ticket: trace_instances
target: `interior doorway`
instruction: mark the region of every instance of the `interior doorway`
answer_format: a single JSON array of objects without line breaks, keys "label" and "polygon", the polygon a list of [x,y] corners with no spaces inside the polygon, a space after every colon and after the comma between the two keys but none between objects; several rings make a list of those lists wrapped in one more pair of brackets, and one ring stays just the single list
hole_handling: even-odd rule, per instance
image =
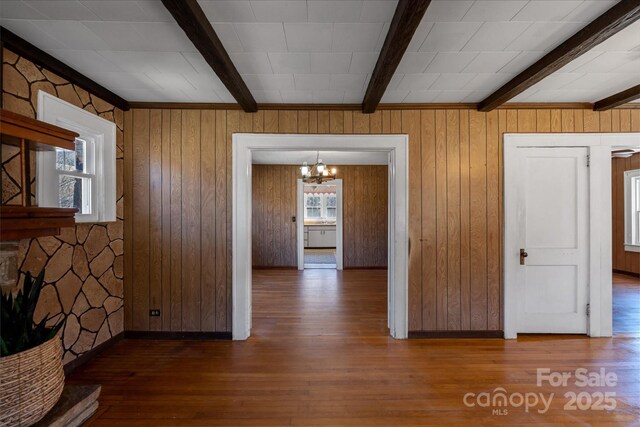
[{"label": "interior doorway", "polygon": [[298,270],[313,268],[343,269],[343,187],[341,178],[323,183],[306,183],[301,179],[297,179],[297,215],[299,219],[297,229]]},{"label": "interior doorway", "polygon": [[387,272],[387,325],[391,336],[398,339],[407,338],[408,332],[408,225],[408,146],[407,135],[304,135],[234,134],[232,158],[232,261],[232,335],[234,340],[245,340],[251,335],[252,302],[252,157],[258,153],[275,153],[285,151],[315,151],[319,147],[326,151],[369,153],[381,153],[385,155],[388,187],[387,210]]},{"label": "interior doorway", "polygon": [[617,336],[627,336],[636,337],[640,336],[640,146],[632,147],[619,147],[613,146],[611,152],[612,238],[613,303],[613,333]]}]

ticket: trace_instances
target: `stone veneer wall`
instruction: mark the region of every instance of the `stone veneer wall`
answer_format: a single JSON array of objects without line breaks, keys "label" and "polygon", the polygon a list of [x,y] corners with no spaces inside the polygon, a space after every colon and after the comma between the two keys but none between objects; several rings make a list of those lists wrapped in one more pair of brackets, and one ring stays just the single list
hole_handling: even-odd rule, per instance
[{"label": "stone veneer wall", "polygon": [[[46,271],[45,282],[36,314],[38,320],[48,313],[57,318],[64,315],[67,319],[63,334],[65,364],[123,331],[123,111],[56,75],[5,49],[3,53],[3,108],[32,118],[36,118],[38,90],[42,90],[115,123],[117,128],[116,168],[117,174],[117,221],[111,223],[79,224],[74,228],[63,229],[61,235],[20,241],[18,247],[19,284],[22,284],[25,272],[29,271],[35,275],[44,267]],[[20,204],[22,187],[20,176],[19,150],[15,147],[2,145],[2,204]],[[35,165],[32,161],[31,169],[34,179],[30,186],[32,195],[35,181]]]}]

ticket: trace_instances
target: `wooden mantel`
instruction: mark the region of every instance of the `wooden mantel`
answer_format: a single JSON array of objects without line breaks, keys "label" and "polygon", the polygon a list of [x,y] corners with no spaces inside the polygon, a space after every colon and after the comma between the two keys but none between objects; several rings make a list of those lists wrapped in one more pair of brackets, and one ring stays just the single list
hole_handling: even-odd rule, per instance
[{"label": "wooden mantel", "polygon": [[31,180],[30,169],[30,150],[53,150],[60,148],[71,150],[75,150],[75,139],[80,135],[69,130],[2,109],[0,109],[0,132],[3,144],[14,145],[20,147],[22,198],[22,205],[0,205],[0,240],[4,241],[60,234],[60,228],[74,226],[77,209],[73,208],[59,208],[31,206],[29,187]]}]

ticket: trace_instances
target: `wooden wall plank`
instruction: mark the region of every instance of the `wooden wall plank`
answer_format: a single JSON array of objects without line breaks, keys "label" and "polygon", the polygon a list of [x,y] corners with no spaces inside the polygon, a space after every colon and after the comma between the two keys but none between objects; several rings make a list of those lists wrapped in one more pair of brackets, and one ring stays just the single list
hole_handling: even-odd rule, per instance
[{"label": "wooden wall plank", "polygon": [[[227,245],[226,260],[227,264],[226,277],[226,308],[231,304],[232,278],[232,212],[232,134],[240,131],[242,122],[240,118],[242,114],[247,114],[237,110],[227,112],[226,145],[226,193],[227,221],[226,225],[227,241]],[[231,310],[227,310],[227,324],[230,331],[231,324]]]},{"label": "wooden wall plank", "polygon": [[470,157],[469,134],[469,111],[463,109],[460,113],[460,225],[460,293],[461,329],[466,330],[470,330],[470,305],[471,301],[470,292],[470,283],[471,279],[470,260],[472,245],[470,238],[470,222],[471,218],[470,205]]},{"label": "wooden wall plank", "polygon": [[[226,160],[227,156],[226,133],[227,112],[223,110],[216,110],[215,115],[216,124],[215,131],[215,163],[216,167],[215,178],[215,289],[215,323],[216,331],[225,331],[230,329],[227,319],[228,308],[226,295],[227,281],[227,250],[228,250],[226,229],[227,219],[227,201]],[[269,132],[267,125],[267,118],[269,111],[265,111],[265,131]]]},{"label": "wooden wall plank", "polygon": [[[216,325],[215,309],[216,305],[216,267],[215,263],[216,243],[216,163],[215,110],[202,110],[201,115],[200,146],[200,207],[201,247],[200,259],[201,269],[200,285],[201,293],[201,305],[200,318],[201,330],[209,332],[215,331]],[[254,118],[258,122],[263,112],[257,112]]]},{"label": "wooden wall plank", "polygon": [[600,130],[599,112],[596,112],[589,110],[582,111],[583,119],[584,126],[582,131],[587,132],[599,132]]},{"label": "wooden wall plank", "polygon": [[[149,202],[149,309],[162,309],[162,269],[156,267],[162,265],[162,110],[149,110],[149,186],[148,190]],[[149,317],[149,330],[162,330],[162,317]]]},{"label": "wooden wall plank", "polygon": [[161,312],[162,326],[162,330],[171,330],[171,248],[172,244],[171,235],[171,130],[171,114],[170,110],[162,110],[161,166],[162,192],[161,201],[162,199],[162,261],[161,265],[162,289],[162,307]]},{"label": "wooden wall plank", "polygon": [[447,313],[448,283],[447,278],[448,266],[447,239],[448,241],[447,182],[447,116],[445,110],[437,110],[435,118],[436,152],[436,197],[435,201],[436,209],[436,224],[437,234],[436,238],[437,258],[436,266],[437,288],[437,330],[446,330],[447,326]]},{"label": "wooden wall plank", "polygon": [[564,110],[555,109],[551,109],[553,110],[550,110],[551,121],[550,128],[550,132],[558,133],[562,132],[562,111]]},{"label": "wooden wall plank", "polygon": [[[470,131],[470,207],[472,214],[470,229],[471,242],[486,242],[486,205],[487,201],[486,162],[486,115],[474,111],[469,111]],[[475,245],[471,255],[470,263],[473,274],[471,280],[471,330],[484,330],[488,329],[487,314],[487,249],[486,244]],[[520,114],[517,115],[520,123]]]},{"label": "wooden wall plank", "polygon": [[535,133],[537,128],[537,121],[536,110],[523,109],[521,110],[517,110],[518,122],[518,132]]},{"label": "wooden wall plank", "polygon": [[[501,257],[500,248],[500,232],[501,228],[499,198],[500,191],[499,172],[500,167],[499,162],[499,136],[498,110],[494,110],[486,114],[487,131],[486,148],[487,175],[486,200],[487,206],[486,210],[487,220],[486,238],[487,254],[487,300],[488,304],[487,313],[488,330],[499,330],[501,314],[500,299],[501,290],[500,285],[500,261]],[[547,127],[545,118],[543,124],[543,129],[550,129],[550,123]],[[541,121],[537,120],[539,127]]]},{"label": "wooden wall plank", "polygon": [[306,111],[298,111],[298,128],[297,132],[305,134],[310,133],[309,120],[309,111],[304,110]]},{"label": "wooden wall plank", "polygon": [[446,309],[447,317],[447,330],[461,330],[461,304],[460,273],[461,260],[460,255],[460,198],[461,194],[460,183],[460,153],[459,110],[447,110],[446,115],[446,203],[447,220],[446,222],[447,238],[447,305]]},{"label": "wooden wall plank", "polygon": [[197,110],[183,110],[182,115],[182,331],[200,331],[201,293],[200,283],[201,273],[201,260],[200,195],[200,164],[201,112]]},{"label": "wooden wall plank", "polygon": [[150,132],[149,123],[149,110],[133,110],[133,153],[132,162],[133,179],[132,198],[133,208],[132,215],[133,237],[133,285],[132,294],[134,307],[132,327],[133,330],[149,330],[149,247],[150,243],[149,228],[149,145]]},{"label": "wooden wall plank", "polygon": [[330,133],[335,134],[340,134],[344,133],[344,115],[342,111],[331,111],[329,121],[330,119]]},{"label": "wooden wall plank", "polygon": [[[133,330],[133,324],[134,301],[133,294],[133,270],[134,262],[133,239],[133,150],[133,110],[124,112],[124,191],[125,195],[124,200],[124,228],[123,232],[124,246],[124,276],[123,280],[124,304],[124,326],[126,330]],[[136,312],[139,307],[135,306]]]},{"label": "wooden wall plank", "polygon": [[537,109],[536,112],[536,132],[542,133],[546,133],[551,132],[551,110],[547,109]]},{"label": "wooden wall plank", "polygon": [[326,134],[330,133],[330,111],[317,111],[317,133],[322,134]]},{"label": "wooden wall plank", "polygon": [[562,132],[574,132],[574,118],[575,114],[573,110],[565,109],[560,113],[562,114],[561,121],[561,128]]},{"label": "wooden wall plank", "polygon": [[[437,330],[437,245],[436,178],[436,123],[435,110],[426,110],[421,112],[422,175],[422,224],[421,228],[422,244],[422,326],[424,330]],[[390,125],[387,125],[387,130],[390,131]]]},{"label": "wooden wall plank", "polygon": [[298,133],[298,116],[297,111],[289,110],[281,110],[278,112],[279,120],[279,133]]},{"label": "wooden wall plank", "polygon": [[[409,300],[409,330],[422,330],[422,302],[421,285],[422,271],[421,266],[422,260],[421,249],[421,210],[422,204],[420,186],[409,186],[409,217],[408,226],[410,245],[408,276]],[[420,110],[402,110],[401,115],[401,131],[407,134],[409,139],[409,182],[421,183],[421,171]]]},{"label": "wooden wall plank", "polygon": [[170,143],[171,153],[171,192],[170,196],[171,206],[171,229],[170,233],[172,242],[170,251],[171,265],[171,331],[182,331],[182,325],[182,247],[182,163],[181,159],[182,155],[182,115],[180,110],[171,110],[170,114],[171,126]]},{"label": "wooden wall plank", "polygon": [[360,134],[368,134],[370,131],[370,114],[364,114],[359,111],[352,112],[353,116],[353,133]]}]

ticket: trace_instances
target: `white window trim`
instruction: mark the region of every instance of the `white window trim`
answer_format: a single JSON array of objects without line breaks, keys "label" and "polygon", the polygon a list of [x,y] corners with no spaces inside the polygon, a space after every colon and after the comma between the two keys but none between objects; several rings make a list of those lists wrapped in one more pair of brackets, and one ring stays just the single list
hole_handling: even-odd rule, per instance
[{"label": "white window trim", "polygon": [[[625,171],[624,174],[624,207],[625,229],[625,251],[632,252],[640,252],[640,218],[635,218],[631,215],[632,207],[637,203],[635,195],[631,184],[632,180],[636,179],[640,180],[640,169]],[[634,234],[636,237],[634,240]]]},{"label": "white window trim", "polygon": [[[109,121],[40,90],[38,94],[38,109],[37,114],[39,120],[71,130],[93,139],[95,146],[95,184],[92,199],[94,210],[93,214],[76,214],[76,222],[111,222],[116,221],[116,127],[114,123]],[[38,206],[58,207],[58,191],[50,187],[58,181],[50,179],[55,172],[55,151],[40,151],[37,155],[36,194]]]}]

